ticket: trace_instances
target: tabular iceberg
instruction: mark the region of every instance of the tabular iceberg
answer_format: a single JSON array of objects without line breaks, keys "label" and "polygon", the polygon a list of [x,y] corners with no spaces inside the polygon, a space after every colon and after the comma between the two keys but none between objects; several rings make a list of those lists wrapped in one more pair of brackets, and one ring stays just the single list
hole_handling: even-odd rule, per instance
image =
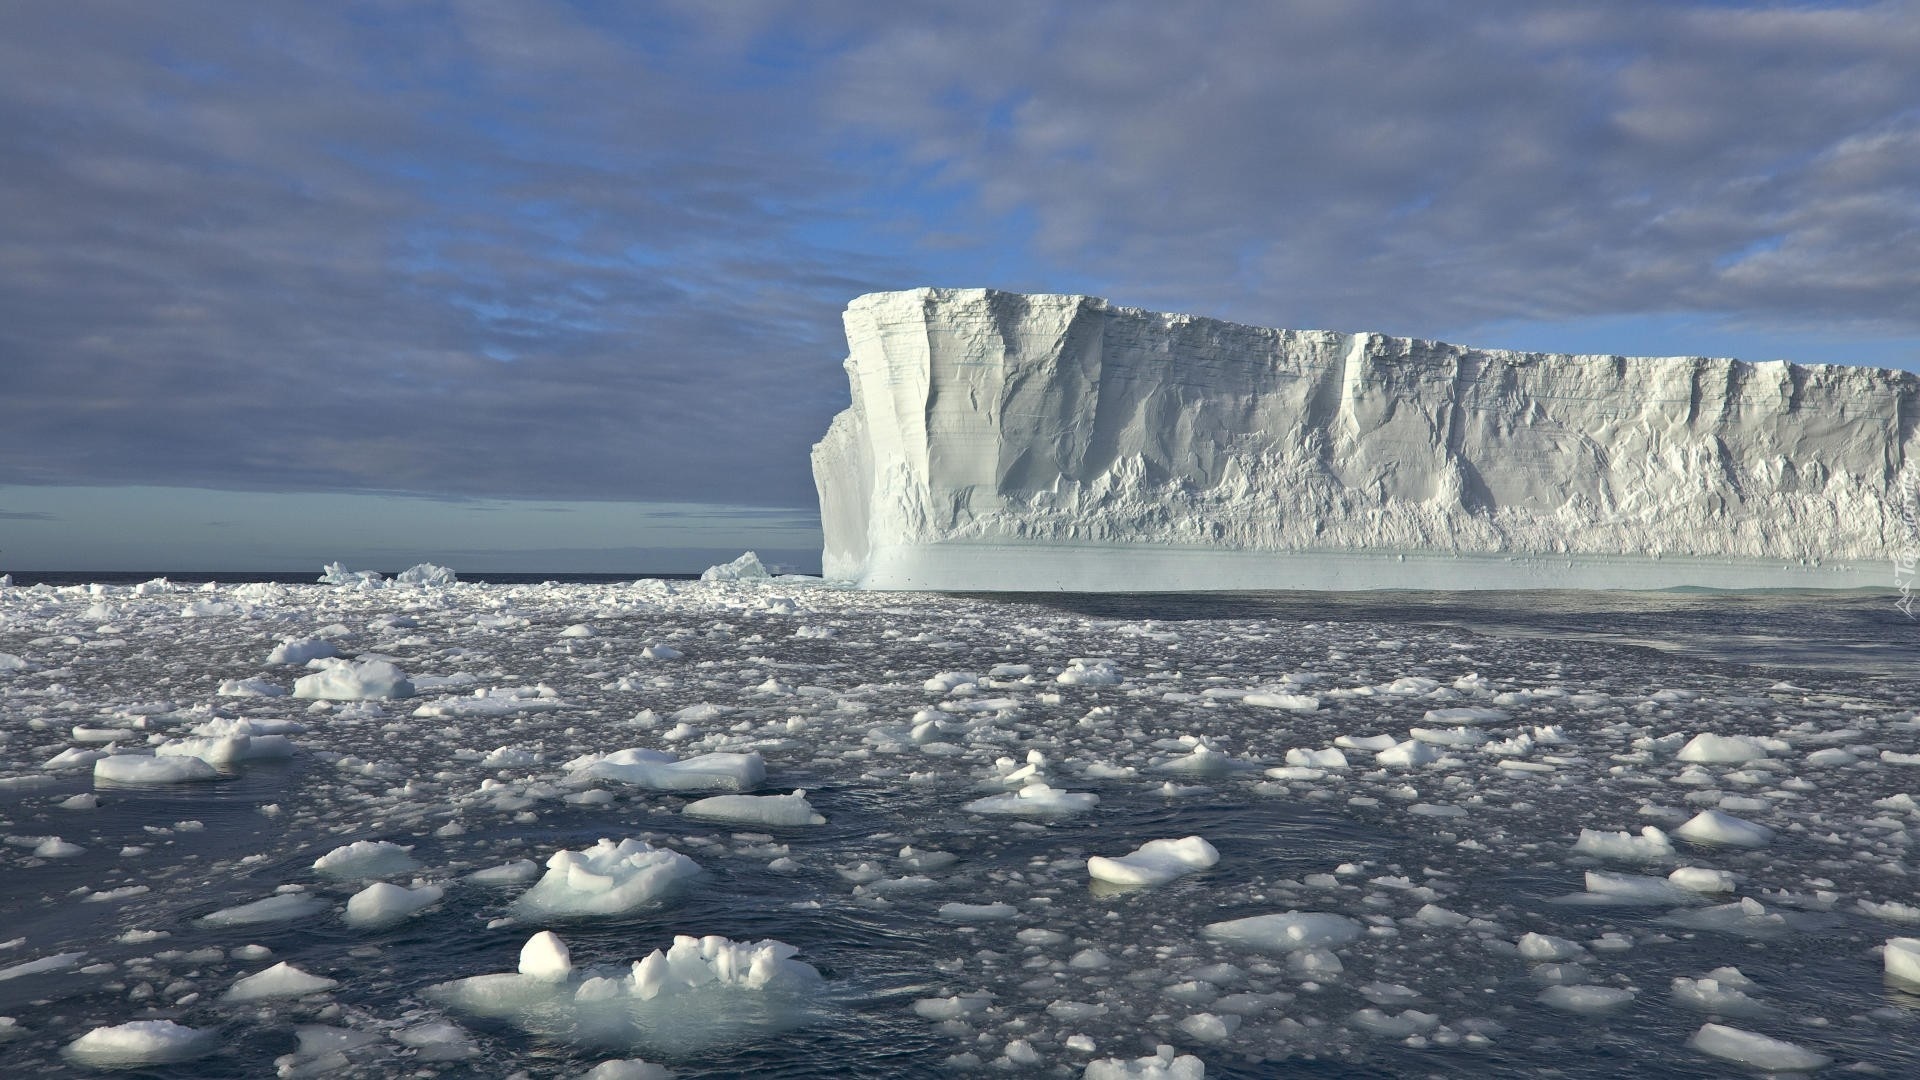
[{"label": "tabular iceberg", "polygon": [[1143,591],[1181,589],[1887,587],[1912,514],[1903,476],[1920,404],[1920,378],[1912,373],[1835,365],[1522,353],[1363,333],[1276,330],[1115,306],[1095,297],[926,288],[861,296],[845,312],[852,402],[813,449],[828,577],[879,589]]}]

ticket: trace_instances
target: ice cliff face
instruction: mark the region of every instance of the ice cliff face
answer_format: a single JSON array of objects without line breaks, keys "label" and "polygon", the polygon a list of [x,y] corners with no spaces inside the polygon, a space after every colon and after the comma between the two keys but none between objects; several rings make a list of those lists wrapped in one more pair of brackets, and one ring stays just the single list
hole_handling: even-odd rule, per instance
[{"label": "ice cliff face", "polygon": [[1912,373],[1829,365],[1516,353],[1379,335],[1275,330],[1112,306],[1094,297],[925,289],[860,296],[846,311],[852,403],[813,450],[829,576],[883,588],[1199,588],[1819,586],[1888,585],[1903,533],[1901,475],[1912,440],[1920,382]]}]

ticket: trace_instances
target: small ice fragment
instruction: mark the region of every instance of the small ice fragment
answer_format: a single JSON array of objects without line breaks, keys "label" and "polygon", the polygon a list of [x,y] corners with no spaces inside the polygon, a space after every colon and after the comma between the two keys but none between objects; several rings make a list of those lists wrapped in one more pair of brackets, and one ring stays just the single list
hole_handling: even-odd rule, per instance
[{"label": "small ice fragment", "polygon": [[1011,904],[999,903],[974,904],[959,902],[950,902],[940,905],[936,912],[937,916],[945,921],[966,923],[1000,921],[1012,918],[1017,912]]},{"label": "small ice fragment", "polygon": [[1732,872],[1689,866],[1676,869],[1668,875],[1668,880],[1677,887],[1701,894],[1718,894],[1731,893],[1736,885]]},{"label": "small ice fragment", "polygon": [[1920,938],[1898,937],[1888,940],[1883,950],[1883,966],[1887,981],[1909,989],[1920,990]]},{"label": "small ice fragment", "polygon": [[322,659],[309,663],[325,665],[314,673],[297,679],[293,687],[293,696],[299,698],[344,701],[403,698],[413,696],[415,688],[404,672],[389,661],[375,659],[353,662],[336,659]]},{"label": "small ice fragment", "polygon": [[466,875],[466,880],[483,885],[495,886],[517,884],[533,880],[541,875],[540,867],[532,859],[521,859],[471,872]]},{"label": "small ice fragment", "polygon": [[218,1045],[213,1029],[196,1029],[163,1019],[134,1021],[113,1026],[96,1027],[69,1044],[62,1052],[76,1063],[95,1068],[120,1068],[188,1061],[210,1052]]},{"label": "small ice fragment", "polygon": [[603,1061],[579,1076],[578,1080],[672,1080],[673,1072],[665,1066],[648,1062],[640,1058],[628,1058]]},{"label": "small ice fragment", "polygon": [[588,849],[559,851],[549,858],[545,875],[513,904],[517,914],[524,916],[579,916],[616,914],[640,907],[664,894],[675,883],[699,872],[696,862],[679,852],[654,847],[636,839],[603,839]]},{"label": "small ice fragment", "polygon": [[1706,1055],[1771,1072],[1810,1071],[1822,1068],[1832,1062],[1830,1058],[1786,1041],[1719,1024],[1707,1023],[1687,1042],[1689,1047]]},{"label": "small ice fragment", "polygon": [[1585,985],[1561,985],[1549,987],[1541,992],[1537,999],[1540,1003],[1559,1010],[1587,1015],[1598,1015],[1623,1008],[1635,999],[1635,992],[1625,989]]},{"label": "small ice fragment", "polygon": [[520,951],[518,970],[522,974],[544,982],[558,983],[566,981],[572,972],[569,949],[559,936],[550,931],[542,931],[529,938]]},{"label": "small ice fragment", "polygon": [[1653,861],[1673,854],[1674,849],[1666,834],[1655,826],[1644,826],[1637,835],[1624,831],[1607,831],[1583,829],[1573,848],[1576,853],[1624,861]]},{"label": "small ice fragment", "polygon": [[165,784],[212,781],[220,779],[220,773],[208,762],[194,756],[149,756],[130,754],[120,754],[100,758],[93,763],[95,780],[119,784]]},{"label": "small ice fragment", "polygon": [[1203,936],[1216,941],[1262,950],[1282,952],[1337,946],[1357,938],[1363,930],[1360,923],[1344,916],[1327,913],[1291,911],[1212,923],[1203,928]]},{"label": "small ice fragment", "polygon": [[1301,712],[1311,712],[1317,710],[1321,702],[1317,696],[1274,692],[1258,692],[1245,695],[1239,699],[1244,704],[1262,707]]},{"label": "small ice fragment", "polygon": [[345,920],[349,925],[364,929],[379,929],[396,924],[443,899],[444,891],[440,886],[430,884],[408,888],[385,882],[375,882],[352,896],[346,906]]},{"label": "small ice fragment", "polygon": [[338,985],[338,980],[312,975],[285,962],[281,962],[255,974],[236,981],[222,999],[229,1002],[250,1002],[277,998],[300,997],[328,990]]},{"label": "small ice fragment", "polygon": [[322,638],[302,638],[286,637],[269,654],[265,662],[270,665],[307,665],[311,660],[335,657],[339,655],[334,645]]},{"label": "small ice fragment", "polygon": [[1585,948],[1568,939],[1532,932],[1522,935],[1518,942],[1519,954],[1524,958],[1535,961],[1559,961],[1580,959],[1586,955]]},{"label": "small ice fragment", "polygon": [[681,808],[686,816],[740,824],[755,824],[770,827],[798,827],[824,824],[826,819],[817,813],[807,799],[805,790],[796,790],[790,794],[762,796],[735,794],[718,795],[694,801]]},{"label": "small ice fragment", "polygon": [[1377,752],[1375,760],[1379,765],[1411,768],[1430,764],[1439,760],[1443,756],[1441,752],[1427,743],[1416,740],[1408,740]]},{"label": "small ice fragment", "polygon": [[582,777],[612,780],[655,791],[750,791],[765,781],[765,762],[759,753],[709,753],[681,759],[665,752],[638,748],[631,748],[602,756],[588,756],[568,763],[567,768]]},{"label": "small ice fragment", "polygon": [[1205,1065],[1200,1059],[1191,1055],[1176,1055],[1175,1048],[1170,1045],[1162,1044],[1157,1047],[1155,1055],[1131,1060],[1116,1058],[1101,1059],[1087,1063],[1082,1080],[1205,1080]]},{"label": "small ice fragment", "polygon": [[1760,847],[1772,842],[1774,835],[1771,829],[1725,813],[1715,808],[1703,811],[1676,829],[1673,834],[1696,844]]},{"label": "small ice fragment", "polygon": [[1707,764],[1736,764],[1770,757],[1768,749],[1757,740],[1744,736],[1722,736],[1709,733],[1702,733],[1693,737],[1676,755],[1678,761]]},{"label": "small ice fragment", "polygon": [[1090,809],[1099,802],[1099,796],[1093,793],[1071,792],[1055,789],[1043,782],[1033,782],[1016,792],[986,797],[965,804],[962,809],[972,813],[1040,817],[1070,816]]},{"label": "small ice fragment", "polygon": [[984,995],[956,995],[950,997],[917,999],[913,1005],[914,1012],[925,1019],[943,1021],[963,1018],[986,1008],[992,999]]},{"label": "small ice fragment", "polygon": [[48,836],[37,844],[32,851],[35,856],[43,858],[67,858],[76,857],[84,853],[85,848],[56,836]]},{"label": "small ice fragment", "polygon": [[369,879],[386,877],[409,872],[419,868],[420,864],[410,856],[408,847],[385,841],[359,841],[333,849],[313,862],[313,869],[323,875],[338,879]]},{"label": "small ice fragment", "polygon": [[1088,858],[1088,872],[1094,880],[1125,886],[1156,886],[1213,866],[1219,862],[1219,854],[1211,844],[1198,835],[1179,839],[1165,839],[1149,841],[1130,854],[1112,858],[1096,856]]},{"label": "small ice fragment", "polygon": [[215,911],[198,920],[202,925],[212,927],[227,927],[291,921],[316,913],[326,907],[325,902],[302,893],[283,893],[250,903]]}]

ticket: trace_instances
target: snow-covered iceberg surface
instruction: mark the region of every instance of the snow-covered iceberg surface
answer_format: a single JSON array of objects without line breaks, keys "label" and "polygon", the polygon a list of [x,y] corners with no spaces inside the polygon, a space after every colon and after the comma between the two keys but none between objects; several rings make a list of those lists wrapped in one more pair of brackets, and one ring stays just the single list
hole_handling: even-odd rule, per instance
[{"label": "snow-covered iceberg surface", "polygon": [[1375,334],[1277,330],[1113,306],[1095,297],[920,289],[860,296],[846,311],[852,401],[812,452],[825,532],[825,576],[883,589],[1040,590],[1791,587],[1887,586],[1903,533],[1901,485],[1920,405],[1920,375],[1882,369],[1699,358],[1632,358],[1505,352]]}]

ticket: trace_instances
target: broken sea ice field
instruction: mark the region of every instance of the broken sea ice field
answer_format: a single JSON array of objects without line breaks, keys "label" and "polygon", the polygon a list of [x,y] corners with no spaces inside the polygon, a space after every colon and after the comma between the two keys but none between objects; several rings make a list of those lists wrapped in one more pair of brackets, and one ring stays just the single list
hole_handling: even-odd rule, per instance
[{"label": "broken sea ice field", "polygon": [[1920,898],[1912,847],[1920,821],[1920,692],[1912,627],[1883,595],[1696,595],[965,597],[864,593],[797,579],[505,586],[430,574],[386,587],[345,571],[330,585],[0,587],[0,1059],[21,1075],[266,1076],[1342,1076],[1912,1074],[1920,1041]]}]

